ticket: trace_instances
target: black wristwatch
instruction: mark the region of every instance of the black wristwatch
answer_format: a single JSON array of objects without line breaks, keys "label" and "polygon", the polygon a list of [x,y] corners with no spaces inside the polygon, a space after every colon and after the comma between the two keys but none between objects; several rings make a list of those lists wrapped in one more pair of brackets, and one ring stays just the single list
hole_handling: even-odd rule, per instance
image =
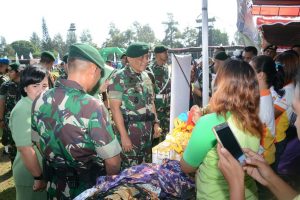
[{"label": "black wristwatch", "polygon": [[37,177],[33,176],[34,178],[34,180],[43,180],[43,174],[41,174],[41,175]]}]

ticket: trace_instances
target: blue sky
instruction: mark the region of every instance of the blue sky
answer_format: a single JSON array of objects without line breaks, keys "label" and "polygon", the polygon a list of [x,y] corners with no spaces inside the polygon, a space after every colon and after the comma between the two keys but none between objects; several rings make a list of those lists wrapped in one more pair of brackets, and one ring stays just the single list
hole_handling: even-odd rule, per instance
[{"label": "blue sky", "polygon": [[[149,24],[154,31],[157,38],[163,39],[165,26],[161,22],[167,20],[167,13],[173,13],[175,20],[179,22],[179,28],[181,31],[188,26],[193,27],[197,26],[195,19],[200,15],[202,7],[202,1],[200,0],[140,0],[115,0],[111,1],[89,0],[82,1],[76,0],[54,0],[50,1],[40,0],[7,0],[1,2],[1,9],[0,13],[1,25],[0,35],[5,37],[8,43],[22,39],[29,40],[32,32],[36,32],[42,37],[41,25],[43,16],[45,18],[50,36],[53,37],[56,33],[60,33],[65,39],[70,23],[75,23],[77,29],[76,33],[78,37],[84,29],[89,29],[96,44],[101,45],[108,36],[108,27],[111,22],[115,23],[117,28],[123,31],[130,27],[135,20],[142,24]],[[236,30],[236,0],[208,0],[208,9],[209,17],[216,16],[216,20],[215,26],[223,31],[228,32],[231,41]]]}]

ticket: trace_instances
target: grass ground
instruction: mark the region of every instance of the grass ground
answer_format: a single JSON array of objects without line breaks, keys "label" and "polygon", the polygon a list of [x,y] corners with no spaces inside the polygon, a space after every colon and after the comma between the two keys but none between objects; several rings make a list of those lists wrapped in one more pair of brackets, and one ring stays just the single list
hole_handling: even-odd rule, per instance
[{"label": "grass ground", "polygon": [[1,143],[0,146],[0,200],[15,200],[16,198],[16,193],[15,188],[14,181],[12,176],[11,165],[10,161],[7,155],[3,155],[2,153],[4,148]]}]

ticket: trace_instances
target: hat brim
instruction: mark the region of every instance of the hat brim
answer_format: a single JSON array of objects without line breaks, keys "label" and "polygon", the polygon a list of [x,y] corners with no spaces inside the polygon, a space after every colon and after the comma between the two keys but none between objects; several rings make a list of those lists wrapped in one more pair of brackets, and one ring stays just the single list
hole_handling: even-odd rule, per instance
[{"label": "hat brim", "polygon": [[103,69],[100,69],[104,71],[101,71],[101,74],[105,73],[104,74],[104,76],[100,78],[100,84],[102,85],[105,81],[106,80],[112,75],[112,72],[116,69],[112,67],[105,64]]}]

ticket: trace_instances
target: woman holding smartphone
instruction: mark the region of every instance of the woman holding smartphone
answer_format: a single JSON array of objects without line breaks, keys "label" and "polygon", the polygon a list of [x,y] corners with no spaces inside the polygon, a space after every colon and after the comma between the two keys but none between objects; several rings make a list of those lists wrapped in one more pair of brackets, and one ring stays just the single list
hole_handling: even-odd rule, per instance
[{"label": "woman holding smartphone", "polygon": [[[227,61],[224,67],[219,70],[215,82],[215,90],[210,101],[210,109],[212,113],[201,117],[197,122],[189,142],[186,148],[181,161],[181,169],[186,173],[196,172],[197,199],[229,199],[230,194],[227,183],[218,167],[218,156],[216,148],[217,141],[212,128],[226,122],[228,123],[234,135],[237,139],[241,147],[245,148],[249,148],[256,152],[258,151],[260,143],[260,139],[263,129],[262,123],[259,118],[259,87],[255,72],[251,66],[246,62],[234,60]],[[245,179],[245,195],[246,199],[257,199],[257,190],[255,182],[251,177],[247,176]]]}]

